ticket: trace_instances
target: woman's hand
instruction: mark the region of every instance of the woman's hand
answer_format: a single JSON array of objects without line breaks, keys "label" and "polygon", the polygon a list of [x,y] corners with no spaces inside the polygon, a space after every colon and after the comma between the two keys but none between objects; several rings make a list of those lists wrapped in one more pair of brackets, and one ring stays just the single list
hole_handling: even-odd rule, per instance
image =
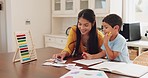
[{"label": "woman's hand", "polygon": [[67,53],[68,52],[60,52],[62,53],[55,54],[51,57],[54,58],[60,58],[62,60],[66,57]]},{"label": "woman's hand", "polygon": [[87,53],[88,52],[83,52],[82,56],[83,58],[88,60],[93,59],[91,54]]}]

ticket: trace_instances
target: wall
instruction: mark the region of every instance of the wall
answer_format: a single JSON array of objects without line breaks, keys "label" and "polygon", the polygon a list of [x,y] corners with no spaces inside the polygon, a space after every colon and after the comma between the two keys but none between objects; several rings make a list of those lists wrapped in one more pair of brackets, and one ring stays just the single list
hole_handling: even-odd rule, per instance
[{"label": "wall", "polygon": [[[36,48],[40,48],[44,47],[44,39],[43,35],[46,33],[50,33],[51,21],[51,0],[6,0],[7,18],[7,31],[8,51],[10,52],[15,51],[16,47],[14,35],[15,30],[16,31],[22,31],[30,29],[32,33],[33,40]],[[26,21],[30,21],[30,24],[26,24]]]},{"label": "wall", "polygon": [[[148,18],[147,13],[148,15],[148,8],[147,10],[148,7],[147,2],[148,4],[148,0],[136,0],[136,8],[137,6],[136,15],[136,20],[138,20],[144,22],[148,22]],[[141,1],[140,3],[138,2]],[[138,9],[139,9],[139,10],[138,11]]]},{"label": "wall", "polygon": [[143,36],[144,36],[146,31],[148,31],[148,14],[147,16],[148,12],[148,8],[147,10],[148,7],[147,2],[148,4],[148,0],[136,0],[135,7],[136,5],[136,10],[135,17],[136,21],[139,21],[140,22],[142,33],[141,31],[142,35]]},{"label": "wall", "polygon": [[123,21],[124,23],[128,23],[135,22],[135,0],[124,0],[122,1],[123,3]]},{"label": "wall", "polygon": [[[123,0],[123,21],[127,23],[138,22],[140,22],[140,26],[141,34],[142,37],[146,37],[144,36],[146,31],[147,29],[148,31],[148,15],[147,17],[148,10],[145,8],[148,8],[147,1],[148,3],[148,0]],[[144,11],[140,12],[136,12],[137,8],[136,8],[139,1],[142,1],[142,3],[140,3],[140,5],[137,6],[139,7]]]},{"label": "wall", "polygon": [[6,28],[5,23],[6,25],[5,20],[6,20],[5,17],[6,19],[5,15],[6,17],[5,13],[6,15],[5,11],[6,13],[5,6],[5,0],[0,0],[0,5],[1,3],[2,10],[0,10],[0,52],[6,52],[7,50],[7,41],[6,34],[7,36],[6,32]]}]

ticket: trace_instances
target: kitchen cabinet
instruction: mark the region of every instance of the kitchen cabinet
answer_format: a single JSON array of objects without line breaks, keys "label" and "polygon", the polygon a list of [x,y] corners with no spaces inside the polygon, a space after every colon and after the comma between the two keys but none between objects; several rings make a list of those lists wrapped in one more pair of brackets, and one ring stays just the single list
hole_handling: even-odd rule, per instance
[{"label": "kitchen cabinet", "polygon": [[107,15],[111,13],[115,13],[121,16],[122,18],[122,0],[52,0],[52,24],[51,31],[50,35],[56,36],[60,36],[56,38],[64,37],[62,36],[66,37],[66,34],[65,33],[67,28],[71,26],[76,25],[78,20],[77,21],[77,16],[79,12],[83,9],[85,9],[89,8],[93,10],[94,10],[95,14],[96,14],[96,18],[97,26],[98,27],[100,28],[101,26],[101,22],[103,18]]},{"label": "kitchen cabinet", "polygon": [[77,7],[75,7],[76,5],[75,6],[76,2],[75,4],[76,0],[52,0],[52,16],[55,17],[63,17],[67,15],[71,15],[75,14],[76,10],[75,8]]},{"label": "kitchen cabinet", "polygon": [[121,16],[122,16],[122,0],[110,0],[112,1],[108,0],[52,0],[52,16],[55,17],[77,17],[77,15],[82,9],[86,9],[89,8],[94,10],[97,16],[102,17],[106,16],[106,14],[112,13],[116,13]]},{"label": "kitchen cabinet", "polygon": [[65,45],[66,45],[67,37],[63,36],[58,36],[46,34],[44,35],[45,41],[45,47],[53,47],[61,49],[64,49]]}]

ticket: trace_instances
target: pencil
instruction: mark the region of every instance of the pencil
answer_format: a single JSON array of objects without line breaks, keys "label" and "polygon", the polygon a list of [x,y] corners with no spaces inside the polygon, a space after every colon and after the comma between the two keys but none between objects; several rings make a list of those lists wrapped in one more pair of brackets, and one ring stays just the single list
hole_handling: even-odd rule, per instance
[{"label": "pencil", "polygon": [[110,36],[111,32],[110,33],[109,31],[108,36]]}]

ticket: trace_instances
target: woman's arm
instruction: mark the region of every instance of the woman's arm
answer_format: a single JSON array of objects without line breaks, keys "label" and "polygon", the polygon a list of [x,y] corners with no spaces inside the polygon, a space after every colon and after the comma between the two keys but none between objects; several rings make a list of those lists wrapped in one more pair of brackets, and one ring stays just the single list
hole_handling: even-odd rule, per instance
[{"label": "woman's arm", "polygon": [[63,51],[63,52],[56,54],[53,55],[53,58],[60,58],[62,61],[64,58],[65,57],[71,55],[67,52]]},{"label": "woman's arm", "polygon": [[72,26],[69,33],[66,45],[62,52],[69,52],[67,53],[72,54],[73,51],[75,46],[76,36],[76,26]]},{"label": "woman's arm", "polygon": [[63,51],[57,54],[55,54],[54,53],[53,58],[61,58],[62,61],[66,56],[70,56],[71,55],[73,51],[75,46],[76,34],[76,26],[72,26],[69,33],[66,45],[65,48],[62,50]]}]

